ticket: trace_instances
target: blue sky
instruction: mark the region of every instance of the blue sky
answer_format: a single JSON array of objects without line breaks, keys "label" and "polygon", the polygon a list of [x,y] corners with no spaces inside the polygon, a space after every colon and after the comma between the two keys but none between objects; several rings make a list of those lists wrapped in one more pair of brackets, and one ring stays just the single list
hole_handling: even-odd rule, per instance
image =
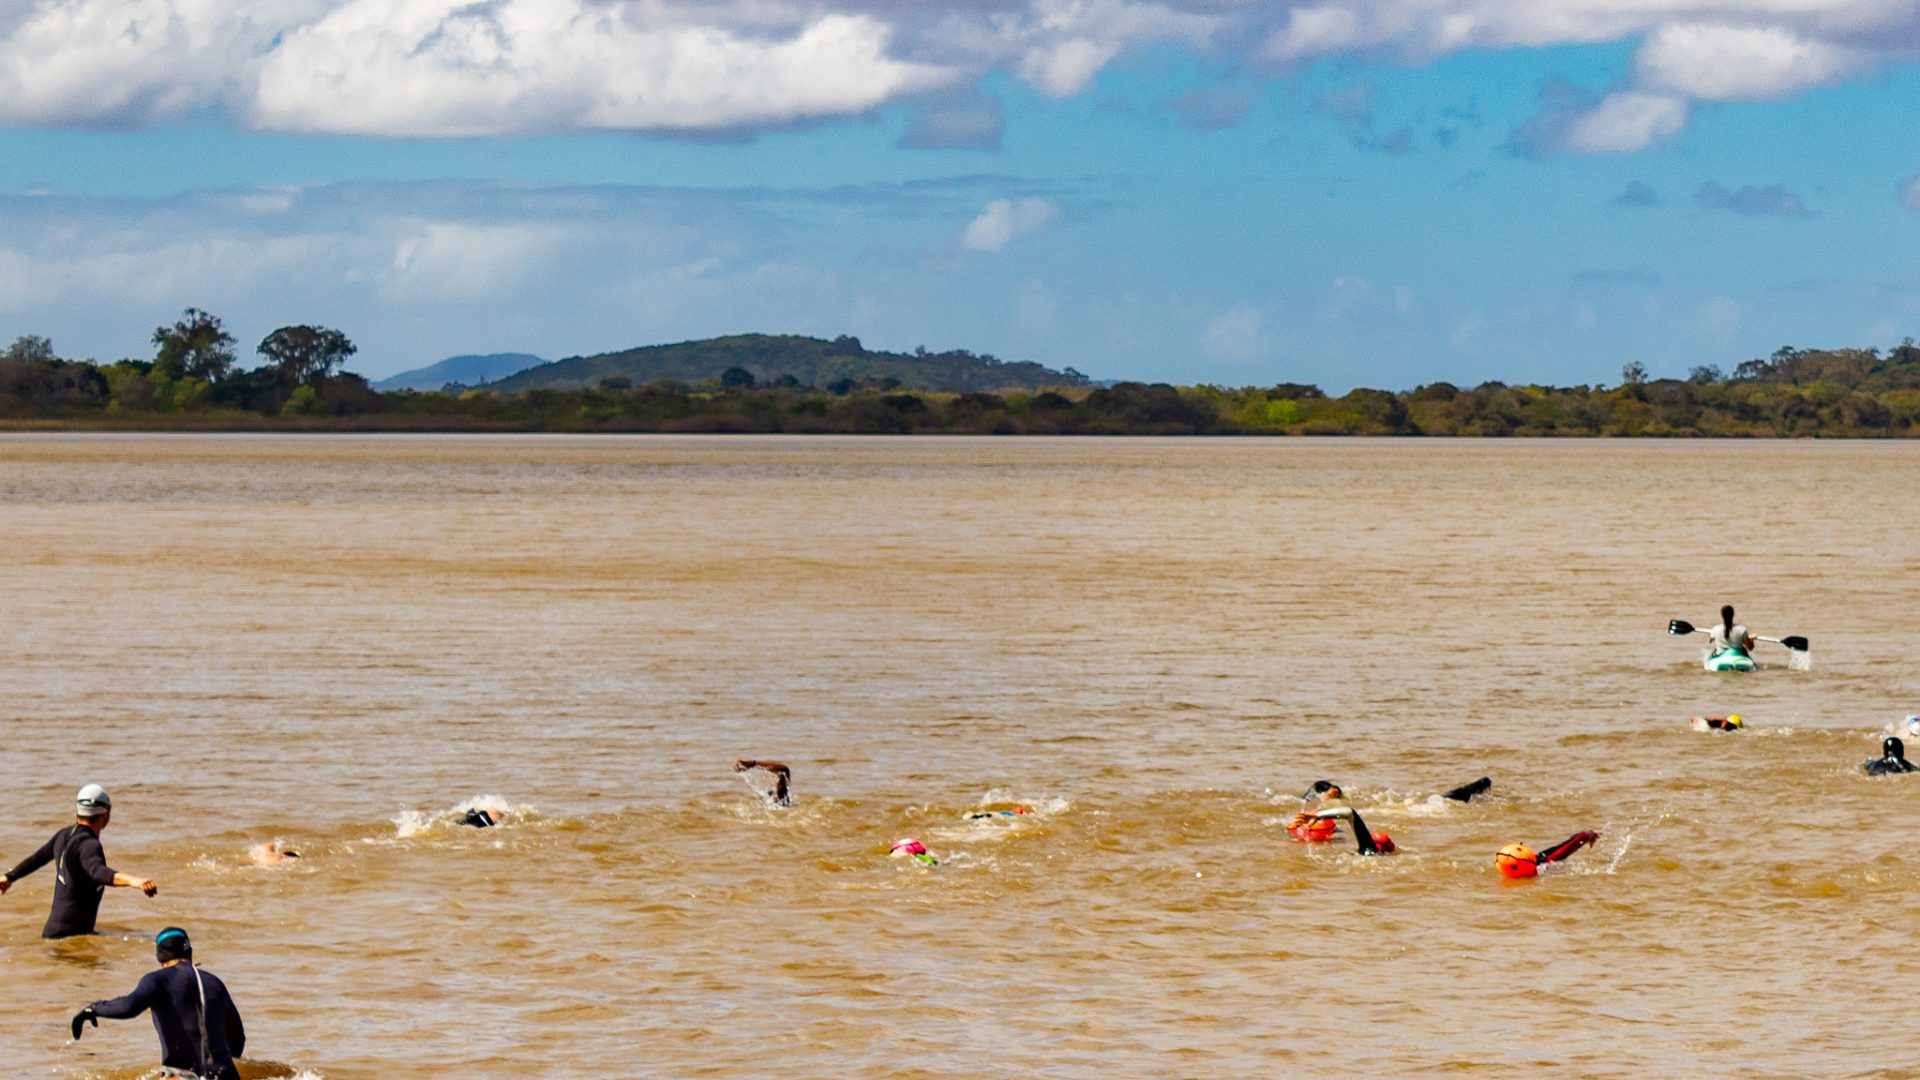
[{"label": "blue sky", "polygon": [[856,333],[873,348],[964,347],[1120,379],[1404,387],[1442,379],[1612,383],[1630,360],[1663,375],[1763,355],[1782,345],[1893,345],[1920,326],[1920,67],[1920,11],[1892,0],[1325,0],[1256,4],[1225,0],[981,0],[975,3],[627,0],[0,0],[0,336],[45,333],[66,356],[144,356],[152,329],[191,304],[219,313],[245,344],[288,322],[331,324],[361,345],[355,368],[377,377],[462,352],[524,351],[552,357],[735,332]]}]

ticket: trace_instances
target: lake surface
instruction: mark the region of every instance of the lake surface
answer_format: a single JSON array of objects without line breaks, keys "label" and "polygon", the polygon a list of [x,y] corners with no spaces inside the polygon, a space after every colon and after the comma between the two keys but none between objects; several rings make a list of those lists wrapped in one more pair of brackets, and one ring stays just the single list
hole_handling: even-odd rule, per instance
[{"label": "lake surface", "polygon": [[[1920,562],[1920,444],[528,437],[16,436],[0,441],[0,862],[10,866],[63,824],[83,782],[113,791],[109,862],[161,883],[157,899],[111,891],[98,939],[41,942],[50,870],[0,897],[0,1071],[19,1076],[137,1076],[159,1058],[147,1023],[107,1023],[68,1046],[66,1019],[85,1002],[126,992],[152,964],[151,933],[180,923],[244,1012],[251,1053],[329,1079],[658,1076],[930,1077],[1397,1076],[1911,1076],[1920,777],[1868,780],[1858,770],[1889,726],[1920,707],[1914,593]],[[1752,676],[1703,673],[1698,644],[1665,636],[1668,617],[1707,623],[1726,599],[1758,633],[1812,637],[1814,670],[1792,672],[1775,646]],[[1303,788],[1333,778],[1401,853],[1379,860],[1286,837]],[[1602,839],[1533,882],[1503,883],[1491,859],[1504,842],[1546,845],[1587,827]],[[738,756],[791,763],[797,806],[770,811],[728,766]],[[269,870],[246,862],[249,846],[278,836],[307,857]],[[1734,710],[1756,727],[1743,735],[1695,734],[1687,718]],[[474,800],[513,808],[496,831],[453,824]],[[1429,797],[1485,773],[1495,787],[1468,806]],[[889,859],[892,840],[921,838],[942,865]],[[1017,805],[1035,814],[970,822],[968,812]]]}]

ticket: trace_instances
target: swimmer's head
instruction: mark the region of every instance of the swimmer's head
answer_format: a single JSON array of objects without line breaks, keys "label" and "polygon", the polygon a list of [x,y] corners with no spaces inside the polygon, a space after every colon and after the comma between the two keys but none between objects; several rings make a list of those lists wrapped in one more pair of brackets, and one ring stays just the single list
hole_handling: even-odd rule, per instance
[{"label": "swimmer's head", "polygon": [[913,856],[927,854],[927,849],[922,842],[914,838],[904,838],[893,843],[889,854]]},{"label": "swimmer's head", "polygon": [[1512,879],[1529,878],[1537,875],[1538,858],[1535,852],[1527,845],[1516,843],[1503,846],[1496,855],[1495,866],[1501,876]]},{"label": "swimmer's head", "polygon": [[155,940],[155,948],[157,961],[163,964],[176,960],[191,960],[193,953],[192,946],[186,931],[177,927],[168,927],[157,934]]},{"label": "swimmer's head", "polygon": [[1377,849],[1384,854],[1393,854],[1396,850],[1396,846],[1389,834],[1383,831],[1373,831],[1372,839]]},{"label": "swimmer's head", "polygon": [[88,784],[76,794],[76,817],[85,820],[93,820],[107,816],[111,810],[112,803],[108,792],[99,784]]},{"label": "swimmer's head", "polygon": [[1920,737],[1920,715],[1910,715],[1906,720],[1906,728],[1909,735],[1915,737]]},{"label": "swimmer's head", "polygon": [[1744,727],[1744,721],[1739,714],[1730,714],[1725,721],[1725,727],[1729,729],[1736,729]]},{"label": "swimmer's head", "polygon": [[1021,806],[1016,806],[1013,810],[1013,814],[1020,815],[1032,814],[1033,812],[1032,807]]},{"label": "swimmer's head", "polygon": [[1303,800],[1308,801],[1321,800],[1319,801],[1338,800],[1344,797],[1341,788],[1329,780],[1316,780],[1303,796]]},{"label": "swimmer's head", "polygon": [[1883,756],[1889,758],[1904,759],[1904,744],[1898,736],[1887,736],[1883,741]]}]

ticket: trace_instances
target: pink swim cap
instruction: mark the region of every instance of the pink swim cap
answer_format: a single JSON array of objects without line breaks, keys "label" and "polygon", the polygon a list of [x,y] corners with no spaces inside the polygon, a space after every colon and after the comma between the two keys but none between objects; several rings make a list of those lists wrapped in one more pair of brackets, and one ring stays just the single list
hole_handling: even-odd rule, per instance
[{"label": "pink swim cap", "polygon": [[892,846],[891,853],[913,855],[925,854],[927,850],[922,842],[913,838],[906,838],[895,842]]}]

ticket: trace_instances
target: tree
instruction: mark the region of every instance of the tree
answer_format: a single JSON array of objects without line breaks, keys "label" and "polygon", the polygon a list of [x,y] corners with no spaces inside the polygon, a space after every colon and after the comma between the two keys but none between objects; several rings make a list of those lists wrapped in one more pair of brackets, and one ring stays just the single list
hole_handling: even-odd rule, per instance
[{"label": "tree", "polygon": [[754,375],[748,370],[742,367],[734,366],[726,369],[720,376],[720,382],[723,388],[752,388],[756,382]]},{"label": "tree", "polygon": [[232,348],[235,339],[224,330],[218,317],[196,308],[188,308],[173,326],[156,328],[152,340],[156,347],[155,370],[174,378],[189,377],[214,382],[226,377],[234,366],[235,354]]},{"label": "tree", "polygon": [[349,357],[357,352],[357,347],[340,331],[320,327],[300,325],[279,328],[262,340],[257,351],[275,367],[283,383],[299,385],[311,385],[329,376]]},{"label": "tree", "polygon": [[1694,367],[1690,369],[1687,382],[1700,385],[1722,382],[1723,376],[1721,369],[1716,365],[1707,364]]},{"label": "tree", "polygon": [[1640,385],[1647,382],[1649,376],[1646,367],[1637,360],[1624,365],[1621,372],[1621,381],[1623,385]]},{"label": "tree", "polygon": [[48,338],[36,335],[21,335],[0,356],[0,360],[18,363],[49,363],[57,358]]}]

